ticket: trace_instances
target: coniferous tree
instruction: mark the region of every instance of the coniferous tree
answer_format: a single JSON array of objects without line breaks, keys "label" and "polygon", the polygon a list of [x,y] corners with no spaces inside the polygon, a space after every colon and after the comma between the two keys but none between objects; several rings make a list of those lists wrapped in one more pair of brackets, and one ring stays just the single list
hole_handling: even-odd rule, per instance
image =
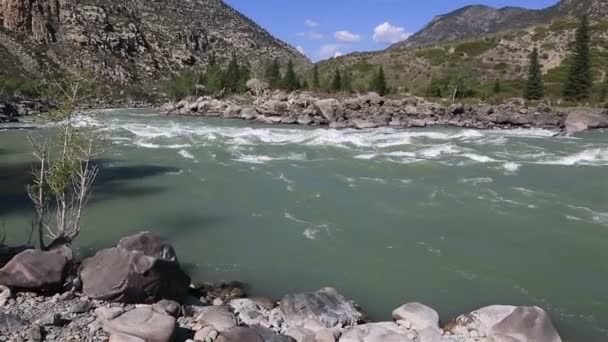
[{"label": "coniferous tree", "polygon": [[370,85],[370,90],[376,92],[381,95],[385,95],[388,91],[388,90],[384,73],[383,68],[381,65],[378,71],[378,72],[374,77]]},{"label": "coniferous tree", "polygon": [[341,74],[339,69],[336,69],[331,85],[330,90],[333,92],[340,92],[342,89],[342,83]]},{"label": "coniferous tree", "polygon": [[524,97],[529,100],[541,100],[544,96],[544,85],[542,73],[542,67],[539,60],[539,52],[536,46],[530,56],[530,63]]},{"label": "coniferous tree", "polygon": [[350,72],[345,71],[342,76],[341,84],[342,88],[342,91],[349,93],[352,93],[353,89],[352,88],[352,76],[350,73]]},{"label": "coniferous tree", "polygon": [[231,60],[226,70],[224,77],[225,88],[226,88],[228,92],[237,92],[241,78],[241,72],[235,52],[234,54],[233,52]]},{"label": "coniferous tree", "polygon": [[590,31],[588,18],[584,15],[576,32],[576,36],[574,50],[572,55],[570,68],[564,91],[564,97],[569,100],[578,101],[588,99],[591,94],[592,82],[591,64],[590,41]]},{"label": "coniferous tree", "polygon": [[265,71],[265,77],[266,81],[271,89],[275,89],[279,88],[281,84],[280,84],[282,79],[280,69],[280,65],[277,59],[275,59],[272,63],[268,64]]},{"label": "coniferous tree", "polygon": [[315,64],[313,70],[313,80],[312,84],[313,90],[317,90],[317,91],[321,88],[319,76],[318,66],[319,65]]},{"label": "coniferous tree", "polygon": [[285,74],[282,81],[282,88],[289,91],[293,91],[299,89],[300,85],[296,74],[294,68],[293,61],[289,60]]},{"label": "coniferous tree", "polygon": [[494,95],[495,94],[499,94],[502,90],[502,86],[500,81],[501,80],[497,78],[495,81],[493,88]]}]

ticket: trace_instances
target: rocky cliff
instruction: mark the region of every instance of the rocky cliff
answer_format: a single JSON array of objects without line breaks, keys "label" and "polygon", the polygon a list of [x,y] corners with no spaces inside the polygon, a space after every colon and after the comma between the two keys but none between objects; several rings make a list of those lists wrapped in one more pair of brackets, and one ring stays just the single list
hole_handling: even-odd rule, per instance
[{"label": "rocky cliff", "polygon": [[69,68],[79,68],[92,71],[97,77],[107,82],[126,84],[130,82],[156,80],[176,71],[189,67],[203,67],[213,54],[221,62],[227,61],[234,52],[241,60],[250,62],[253,67],[272,58],[292,59],[296,65],[305,66],[311,62],[292,47],[275,38],[252,21],[220,0],[132,0],[122,1],[100,0],[0,0],[0,56],[4,62],[0,65],[0,74],[10,74],[29,77],[38,77],[41,73]]},{"label": "rocky cliff", "polygon": [[394,49],[429,45],[495,33],[502,31],[549,23],[554,20],[577,17],[587,15],[593,20],[604,20],[608,15],[608,2],[604,0],[562,0],[555,5],[541,10],[535,10],[513,7],[496,8],[480,5],[468,6],[446,14],[436,17],[420,31],[413,35],[408,40],[393,45],[388,49]]}]

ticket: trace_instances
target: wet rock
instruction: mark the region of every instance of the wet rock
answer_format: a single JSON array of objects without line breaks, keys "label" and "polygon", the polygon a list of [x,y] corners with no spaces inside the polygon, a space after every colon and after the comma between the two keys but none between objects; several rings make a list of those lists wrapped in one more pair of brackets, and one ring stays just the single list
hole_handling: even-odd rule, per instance
[{"label": "wet rock", "polygon": [[497,340],[501,339],[510,340],[518,342],[531,342],[535,341],[552,342],[561,342],[561,339],[547,313],[542,309],[538,307],[517,307],[511,314],[495,325],[489,331],[488,336],[492,336]]},{"label": "wet rock", "polygon": [[145,231],[134,235],[122,238],[118,243],[116,247],[129,251],[135,251],[140,252],[147,256],[172,261],[177,261],[177,256],[173,247],[163,239],[151,232]]},{"label": "wet rock", "polygon": [[322,326],[329,328],[340,326],[348,326],[356,324],[361,318],[362,314],[357,310],[352,302],[346,299],[333,288],[325,288],[318,291],[310,293],[304,293],[286,296],[281,300],[280,307],[280,311],[283,318],[289,327],[303,327],[307,325],[309,321],[317,322]]},{"label": "wet rock", "polygon": [[120,248],[111,248],[99,251],[95,256],[84,260],[80,273],[80,277],[83,283],[83,291],[87,296],[96,299],[128,303],[153,303],[161,299],[169,299],[179,301],[187,295],[190,282],[189,278],[180,267],[178,263],[145,255],[140,252],[127,250]]},{"label": "wet rock", "polygon": [[56,253],[37,250],[27,250],[18,254],[7,263],[0,271],[0,283],[10,287],[34,290],[50,290],[55,289],[61,286],[65,278],[68,260],[63,256]]},{"label": "wet rock", "polygon": [[439,325],[439,315],[434,309],[419,303],[414,302],[406,304],[394,310],[392,314],[393,318],[397,321],[405,321],[410,322],[413,329],[418,330],[422,330],[430,327],[438,329]]},{"label": "wet rock", "polygon": [[354,119],[356,120],[352,120],[352,123],[355,128],[360,129],[369,129],[378,127],[378,125],[377,123],[361,119]]},{"label": "wet rock", "polygon": [[128,311],[114,319],[105,323],[103,327],[105,331],[111,334],[124,334],[134,336],[142,339],[148,342],[170,342],[175,334],[176,326],[176,319],[170,316],[161,314],[156,312],[148,307],[143,308],[138,308]]}]

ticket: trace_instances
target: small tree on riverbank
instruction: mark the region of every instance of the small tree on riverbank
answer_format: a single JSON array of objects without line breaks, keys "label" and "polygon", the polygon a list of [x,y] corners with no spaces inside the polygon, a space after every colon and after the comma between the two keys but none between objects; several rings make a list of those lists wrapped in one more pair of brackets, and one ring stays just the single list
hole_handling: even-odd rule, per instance
[{"label": "small tree on riverbank", "polygon": [[339,69],[336,69],[334,73],[334,76],[331,83],[330,90],[332,92],[340,92],[342,89],[342,80],[341,73]]},{"label": "small tree on riverbank", "polygon": [[294,67],[292,60],[289,60],[287,66],[282,82],[282,89],[289,91],[294,91],[300,89],[301,86],[297,76],[295,72]]},{"label": "small tree on riverbank", "polygon": [[320,90],[321,87],[320,82],[319,75],[318,66],[316,63],[313,68],[313,74],[312,89],[316,91]]},{"label": "small tree on riverbank", "polygon": [[524,97],[529,100],[541,100],[544,96],[544,85],[542,73],[542,67],[540,63],[539,57],[539,53],[538,48],[535,47],[530,55],[530,64],[528,72],[526,87],[524,93]]},{"label": "small tree on riverbank", "polygon": [[370,84],[370,91],[373,91],[383,96],[384,95],[388,92],[388,88],[386,82],[384,71],[382,66],[380,66],[378,71],[375,75]]},{"label": "small tree on riverbank", "polygon": [[[47,117],[53,123],[57,125],[57,134],[53,137],[35,138],[31,135],[29,138],[34,150],[33,154],[39,164],[33,171],[33,183],[26,189],[35,207],[33,229],[37,232],[40,249],[50,249],[58,245],[69,243],[77,237],[81,229],[81,221],[84,210],[91,197],[92,185],[98,173],[98,168],[92,161],[99,149],[99,143],[92,133],[76,125],[76,106],[89,98],[92,84],[87,77],[77,74],[69,74],[63,80],[50,82],[48,86],[50,97],[59,102],[58,108],[50,112]],[[51,244],[46,244],[44,233],[51,239]],[[53,221],[50,213],[54,211]]]},{"label": "small tree on riverbank", "polygon": [[564,90],[564,97],[569,100],[574,101],[579,101],[590,98],[591,90],[593,83],[591,69],[590,34],[588,18],[585,15],[581,20],[580,24],[576,32],[576,37],[574,45],[574,50],[572,54],[572,60]]}]

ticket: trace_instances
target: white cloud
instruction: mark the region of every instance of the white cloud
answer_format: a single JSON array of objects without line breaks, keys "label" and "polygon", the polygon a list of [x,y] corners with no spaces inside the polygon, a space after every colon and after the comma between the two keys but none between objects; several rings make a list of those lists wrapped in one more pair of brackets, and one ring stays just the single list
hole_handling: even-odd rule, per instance
[{"label": "white cloud", "polygon": [[301,46],[297,46],[296,49],[298,51],[302,54],[305,54],[305,49]]},{"label": "white cloud", "polygon": [[313,31],[310,31],[308,32],[300,32],[296,34],[299,37],[305,38],[309,40],[320,40],[324,38],[324,34]]},{"label": "white cloud", "polygon": [[341,30],[334,33],[334,37],[337,41],[347,43],[353,43],[360,42],[362,37],[358,34],[356,34],[346,30]]},{"label": "white cloud", "polygon": [[387,21],[375,27],[374,32],[373,39],[378,42],[389,44],[393,44],[405,40],[411,36],[411,33],[407,32],[404,27],[393,26]]},{"label": "white cloud", "polygon": [[311,19],[306,19],[305,21],[305,25],[310,28],[315,28],[319,26],[319,24],[318,22]]},{"label": "white cloud", "polygon": [[339,51],[339,50],[341,46],[337,44],[326,44],[321,46],[319,50],[318,55],[320,59],[326,59],[331,58],[338,57],[343,55],[343,52]]}]

